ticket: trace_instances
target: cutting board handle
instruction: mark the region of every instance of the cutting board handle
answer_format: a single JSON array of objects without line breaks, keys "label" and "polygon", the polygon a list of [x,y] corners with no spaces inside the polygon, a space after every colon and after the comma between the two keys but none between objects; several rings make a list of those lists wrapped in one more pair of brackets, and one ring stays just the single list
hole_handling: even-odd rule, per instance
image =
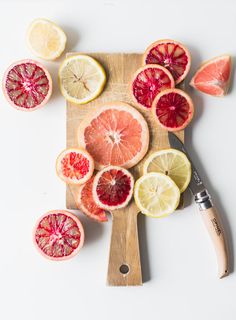
[{"label": "cutting board handle", "polygon": [[107,284],[110,286],[129,286],[142,285],[142,279],[139,246],[137,224],[137,216],[139,211],[134,202],[132,202],[129,206],[123,209],[113,211],[112,214],[113,221],[111,239],[109,260],[107,280]]}]

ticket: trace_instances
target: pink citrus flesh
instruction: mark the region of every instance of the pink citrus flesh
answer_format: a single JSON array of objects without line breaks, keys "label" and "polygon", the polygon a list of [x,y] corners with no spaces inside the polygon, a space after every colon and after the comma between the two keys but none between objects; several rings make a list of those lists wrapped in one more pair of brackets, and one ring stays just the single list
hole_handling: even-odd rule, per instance
[{"label": "pink citrus flesh", "polygon": [[132,197],[133,191],[134,181],[133,177],[129,171],[123,168],[115,166],[110,166],[105,168],[97,173],[94,179],[93,190],[93,197],[97,205],[107,210],[113,210],[122,208],[127,206]]},{"label": "pink citrus flesh", "polygon": [[204,93],[214,96],[222,96],[226,94],[228,90],[230,82],[231,68],[231,57],[228,55],[224,55],[212,59],[206,62],[201,66],[192,79],[190,85],[196,89]]},{"label": "pink citrus flesh", "polygon": [[149,133],[148,126],[145,119],[143,117],[137,110],[129,105],[122,102],[110,102],[99,107],[85,118],[80,125],[78,131],[78,144],[83,147],[90,153],[94,160],[96,169],[101,169],[109,165],[114,165],[129,168],[137,164],[144,156],[148,150],[149,140]]},{"label": "pink citrus flesh", "polygon": [[139,68],[136,72],[133,78],[131,85],[131,92],[135,101],[139,106],[147,108],[151,108],[154,99],[158,93],[164,90],[169,88],[173,88],[175,85],[174,79],[169,71],[161,66],[152,64]]},{"label": "pink citrus flesh", "polygon": [[95,203],[92,192],[93,187],[94,177],[92,177],[84,184],[79,188],[78,199],[78,205],[80,210],[86,215],[92,219],[99,222],[106,222],[108,221],[107,216],[105,210],[101,208]]},{"label": "pink citrus flesh", "polygon": [[66,260],[73,257],[79,252],[83,245],[84,241],[84,232],[83,227],[81,223],[77,217],[69,212],[64,210],[53,210],[55,211],[50,211],[41,217],[38,221],[35,227],[33,235],[33,239],[36,247],[43,256],[49,259],[54,260]]},{"label": "pink citrus flesh", "polygon": [[191,63],[191,57],[189,52],[187,48],[182,44],[174,40],[166,39],[160,40],[155,42],[149,46],[146,50],[144,54],[143,59],[144,64],[156,64],[161,65],[169,70],[172,75],[174,79],[176,84],[180,83],[187,75],[190,69]]},{"label": "pink citrus flesh", "polygon": [[80,148],[68,148],[61,153],[58,157],[56,163],[56,170],[58,175],[62,180],[68,184],[82,184],[89,180],[93,174],[94,168],[94,163],[93,159],[89,153],[85,150]]},{"label": "pink citrus flesh", "polygon": [[10,66],[5,73],[3,79],[3,91],[6,98],[9,103],[14,107],[19,110],[26,111],[32,111],[37,109],[45,105],[48,101],[51,95],[52,91],[52,82],[51,77],[48,71],[39,63],[33,60],[23,60],[15,63]]},{"label": "pink citrus flesh", "polygon": [[155,99],[153,103],[152,110],[154,115],[158,122],[161,126],[169,131],[177,131],[182,130],[189,124],[192,119],[194,111],[194,108],[192,100],[185,92],[179,89],[169,89],[160,93]]}]

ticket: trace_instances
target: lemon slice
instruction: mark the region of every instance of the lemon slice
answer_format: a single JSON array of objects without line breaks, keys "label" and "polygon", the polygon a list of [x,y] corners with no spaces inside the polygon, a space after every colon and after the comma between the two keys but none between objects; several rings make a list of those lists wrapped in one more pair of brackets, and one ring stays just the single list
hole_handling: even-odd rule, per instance
[{"label": "lemon slice", "polygon": [[157,218],[166,216],[174,212],[177,207],[179,203],[180,197],[180,192],[174,181],[169,177],[161,173],[152,172],[144,175],[136,181],[134,189],[134,196],[136,204],[142,213],[148,216],[154,217],[158,217]]},{"label": "lemon slice", "polygon": [[169,176],[176,184],[179,188],[181,193],[185,191],[189,184],[191,177],[191,165],[188,159],[184,153],[179,151],[175,149],[168,149],[164,150],[158,151],[154,153],[145,161],[143,169],[144,173],[145,174],[149,172],[157,172],[162,173]]},{"label": "lemon slice", "polygon": [[58,26],[54,23],[48,20],[44,19],[35,19],[31,24],[28,29],[27,34],[27,42],[29,47],[31,51],[34,55],[46,60],[53,60],[59,57],[62,53],[64,51],[67,39],[65,34],[63,30]]},{"label": "lemon slice", "polygon": [[103,68],[96,60],[89,56],[85,55],[74,55],[76,56],[71,56],[65,59],[60,67],[59,72],[59,79],[61,92],[65,99],[73,103],[78,104],[84,104],[96,98],[102,91],[104,87],[106,80],[106,76],[105,72]]}]

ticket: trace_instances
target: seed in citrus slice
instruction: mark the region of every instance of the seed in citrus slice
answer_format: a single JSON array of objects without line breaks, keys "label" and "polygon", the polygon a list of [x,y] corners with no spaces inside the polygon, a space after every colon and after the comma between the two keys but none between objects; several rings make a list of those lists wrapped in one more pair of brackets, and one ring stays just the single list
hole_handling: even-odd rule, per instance
[{"label": "seed in citrus slice", "polygon": [[62,180],[68,184],[82,184],[89,180],[93,174],[94,168],[94,162],[91,156],[86,150],[78,148],[68,148],[61,153],[58,157],[56,161],[56,170],[58,175]]},{"label": "seed in citrus slice", "polygon": [[149,132],[147,124],[142,115],[134,108],[129,105],[122,102],[111,102],[98,107],[95,111],[87,116],[81,123],[78,130],[78,143],[90,153],[94,160],[96,169],[100,169],[106,166],[111,165],[121,166],[126,168],[130,168],[139,162],[147,152],[149,143]]},{"label": "seed in citrus slice", "polygon": [[148,47],[145,52],[143,58],[144,64],[156,64],[161,65],[169,70],[175,80],[176,84],[180,83],[187,75],[189,71],[191,64],[191,57],[189,52],[187,48],[182,44],[176,41],[168,39],[160,40],[155,42]]},{"label": "seed in citrus slice", "polygon": [[6,71],[3,78],[3,91],[6,98],[10,104],[14,107],[19,110],[26,111],[32,111],[37,109],[45,105],[48,101],[51,95],[52,91],[52,82],[51,77],[48,71],[39,63],[33,60],[22,60],[12,64]]},{"label": "seed in citrus slice", "polygon": [[226,94],[228,90],[230,82],[230,78],[232,65],[231,58],[229,55],[223,55],[212,59],[204,63],[195,74],[190,83],[194,88],[204,93],[214,96],[222,96]]},{"label": "seed in citrus slice", "polygon": [[107,222],[108,220],[104,209],[101,208],[95,203],[92,192],[94,177],[92,177],[84,184],[80,186],[78,194],[78,199],[77,199],[79,207],[80,210],[89,217],[93,219],[94,220],[101,222]]},{"label": "seed in citrus slice", "polygon": [[35,19],[30,25],[27,32],[27,43],[32,53],[36,56],[46,60],[53,60],[57,58],[61,55],[65,48],[67,38],[63,30],[58,26],[54,23],[48,20],[44,19]]},{"label": "seed in citrus slice", "polygon": [[148,157],[144,164],[143,170],[144,174],[151,172],[157,172],[162,173],[170,177],[176,184],[180,190],[181,193],[185,191],[189,184],[191,177],[191,165],[188,159],[184,153],[175,149],[166,149],[155,152]]},{"label": "seed in citrus slice", "polygon": [[95,99],[102,91],[104,87],[106,80],[106,76],[105,72],[103,68],[96,60],[89,56],[85,55],[75,55],[66,58],[61,65],[59,71],[59,81],[61,92],[65,99],[72,103],[79,104],[84,104],[90,101]]},{"label": "seed in citrus slice", "polygon": [[108,166],[102,170],[97,173],[94,179],[93,190],[93,197],[98,206],[107,210],[113,210],[122,208],[127,206],[132,197],[133,191],[134,181],[133,177],[129,171],[123,168],[116,166]]},{"label": "seed in citrus slice", "polygon": [[170,72],[165,68],[161,66],[152,64],[154,65],[149,65],[139,68],[136,72],[133,78],[131,85],[131,92],[134,99],[136,103],[142,107],[151,108],[152,103],[157,94],[163,90],[174,87],[175,83],[173,78]]},{"label": "seed in citrus slice", "polygon": [[73,257],[79,252],[83,245],[84,241],[84,232],[83,227],[81,223],[77,217],[69,212],[64,210],[53,210],[45,214],[40,218],[36,224],[33,235],[33,239],[36,247],[43,256],[52,260],[66,260]]},{"label": "seed in citrus slice", "polygon": [[152,109],[154,115],[158,122],[161,126],[169,131],[178,131],[184,129],[189,123],[192,119],[194,111],[194,108],[192,100],[185,92],[179,89],[168,89],[163,91],[157,95],[153,102]]},{"label": "seed in citrus slice", "polygon": [[179,189],[173,180],[169,177],[164,174],[155,172],[151,172],[144,175],[136,181],[134,189],[134,196],[136,204],[143,214],[152,217],[160,218],[168,215],[174,212],[174,211],[178,206],[180,198],[180,193]]}]

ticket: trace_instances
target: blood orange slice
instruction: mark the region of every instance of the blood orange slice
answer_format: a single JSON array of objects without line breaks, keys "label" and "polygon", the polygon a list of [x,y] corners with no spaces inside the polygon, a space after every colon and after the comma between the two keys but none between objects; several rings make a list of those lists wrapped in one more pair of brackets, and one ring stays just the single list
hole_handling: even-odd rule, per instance
[{"label": "blood orange slice", "polygon": [[160,40],[155,42],[148,47],[145,52],[143,58],[144,64],[158,64],[163,66],[169,70],[174,78],[176,84],[180,83],[184,79],[188,73],[191,65],[191,57],[189,52],[187,48],[182,44],[176,41],[168,39]]},{"label": "blood orange slice", "polygon": [[213,96],[222,96],[226,94],[228,90],[230,81],[231,69],[231,57],[228,55],[223,55],[212,59],[206,62],[201,66],[192,79],[190,83],[191,86],[200,91]]},{"label": "blood orange slice", "polygon": [[178,131],[184,129],[189,123],[192,119],[194,111],[193,103],[191,98],[183,91],[179,89],[168,89],[158,94],[153,103],[152,108],[153,113],[156,118],[158,122],[161,126],[169,131]]},{"label": "blood orange slice", "polygon": [[104,222],[108,221],[106,214],[104,209],[100,208],[95,202],[93,198],[92,189],[93,187],[94,177],[90,179],[84,184],[79,188],[78,198],[77,201],[78,201],[79,209],[85,214],[92,219],[100,222]]},{"label": "blood orange slice", "polygon": [[84,119],[78,129],[78,143],[83,147],[91,154],[95,162],[95,168],[100,169],[109,165],[115,165],[130,168],[139,162],[144,156],[148,150],[149,138],[149,132],[147,124],[142,115],[134,108],[129,105],[122,102],[111,102],[113,103],[108,103],[98,108]]},{"label": "blood orange slice", "polygon": [[33,239],[36,246],[40,253],[47,258],[54,260],[65,260],[71,258],[77,254],[83,246],[84,240],[84,232],[83,227],[81,223],[77,217],[69,212],[64,210],[53,210],[55,211],[50,211],[41,217],[36,224],[33,235]]},{"label": "blood orange slice", "polygon": [[136,72],[133,78],[131,85],[131,91],[134,99],[136,103],[137,103],[142,107],[151,108],[152,103],[157,94],[163,90],[174,87],[175,83],[173,78],[170,72],[165,68],[161,66],[152,64],[139,68]]},{"label": "blood orange slice", "polygon": [[82,184],[89,180],[93,174],[94,168],[94,163],[93,159],[89,153],[85,150],[77,148],[70,148],[63,151],[58,157],[56,163],[56,170],[58,175],[62,180],[68,184]]},{"label": "blood orange slice", "polygon": [[3,78],[3,91],[8,102],[14,107],[19,110],[28,111],[32,111],[37,109],[45,105],[49,99],[51,95],[52,89],[52,82],[51,77],[48,71],[39,63],[33,60],[23,60],[13,63],[7,70]]},{"label": "blood orange slice", "polygon": [[134,180],[133,177],[129,171],[123,168],[115,166],[109,166],[97,173],[94,179],[93,190],[93,196],[96,203],[101,207],[107,210],[113,210],[125,207],[128,203],[132,197],[134,184]]}]

